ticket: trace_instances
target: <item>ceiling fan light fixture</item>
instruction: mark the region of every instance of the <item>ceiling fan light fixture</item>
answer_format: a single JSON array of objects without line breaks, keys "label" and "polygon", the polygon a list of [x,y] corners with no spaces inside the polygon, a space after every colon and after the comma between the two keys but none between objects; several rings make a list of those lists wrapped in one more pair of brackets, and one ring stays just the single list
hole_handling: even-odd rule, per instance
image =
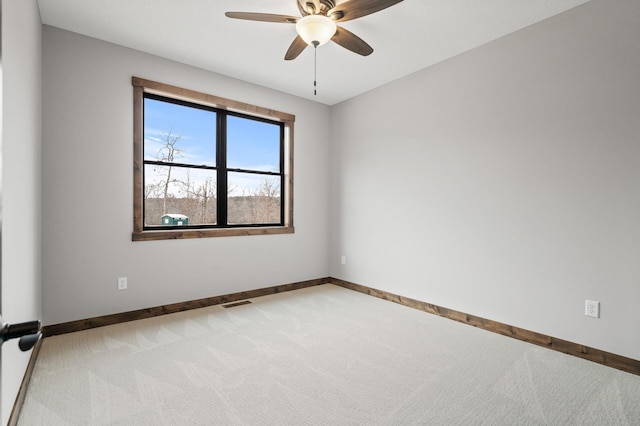
[{"label": "ceiling fan light fixture", "polygon": [[296,24],[296,31],[305,42],[309,45],[313,45],[320,46],[328,42],[332,38],[336,31],[337,27],[334,21],[327,17],[322,15],[309,15],[300,19]]}]

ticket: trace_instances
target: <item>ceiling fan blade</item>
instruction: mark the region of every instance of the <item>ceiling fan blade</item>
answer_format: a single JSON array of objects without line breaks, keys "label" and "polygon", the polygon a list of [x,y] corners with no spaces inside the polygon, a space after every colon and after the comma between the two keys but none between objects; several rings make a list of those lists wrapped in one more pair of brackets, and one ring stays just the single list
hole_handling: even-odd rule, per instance
[{"label": "ceiling fan blade", "polygon": [[286,23],[290,23],[294,24],[300,19],[297,17],[284,15],[274,14],[259,13],[243,12],[226,12],[225,15],[230,18],[265,22]]},{"label": "ceiling fan blade", "polygon": [[339,27],[338,26],[336,32],[331,40],[341,46],[355,53],[359,54],[363,56],[368,56],[373,52],[373,48],[360,38],[346,29]]},{"label": "ceiling fan blade", "polygon": [[327,12],[327,16],[332,18],[335,22],[343,22],[361,17],[380,11],[396,4],[404,0],[349,0],[338,5]]},{"label": "ceiling fan blade", "polygon": [[298,35],[294,40],[287,51],[285,55],[285,60],[293,60],[307,47],[307,43]]}]

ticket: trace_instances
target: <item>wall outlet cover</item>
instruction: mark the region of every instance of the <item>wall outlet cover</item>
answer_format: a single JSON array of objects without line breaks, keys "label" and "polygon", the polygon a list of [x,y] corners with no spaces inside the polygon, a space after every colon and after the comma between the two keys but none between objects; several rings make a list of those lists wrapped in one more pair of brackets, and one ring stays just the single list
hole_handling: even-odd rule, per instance
[{"label": "wall outlet cover", "polygon": [[585,315],[590,317],[599,318],[599,313],[600,305],[599,301],[587,300],[585,302]]},{"label": "wall outlet cover", "polygon": [[118,280],[118,290],[124,290],[128,288],[128,286],[127,277],[119,277]]}]

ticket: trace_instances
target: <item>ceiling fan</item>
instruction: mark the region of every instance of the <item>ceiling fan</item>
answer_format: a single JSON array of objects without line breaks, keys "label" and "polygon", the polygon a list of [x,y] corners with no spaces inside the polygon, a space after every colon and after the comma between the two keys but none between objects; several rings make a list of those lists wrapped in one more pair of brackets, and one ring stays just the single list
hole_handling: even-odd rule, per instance
[{"label": "ceiling fan", "polygon": [[309,44],[315,47],[325,44],[330,40],[347,49],[363,56],[368,56],[373,52],[373,48],[360,38],[354,34],[336,24],[365,16],[380,11],[396,4],[404,0],[348,0],[336,5],[334,0],[295,0],[302,17],[274,14],[243,12],[226,12],[225,15],[230,18],[267,22],[295,24],[298,34],[285,54],[285,60],[294,60]]}]

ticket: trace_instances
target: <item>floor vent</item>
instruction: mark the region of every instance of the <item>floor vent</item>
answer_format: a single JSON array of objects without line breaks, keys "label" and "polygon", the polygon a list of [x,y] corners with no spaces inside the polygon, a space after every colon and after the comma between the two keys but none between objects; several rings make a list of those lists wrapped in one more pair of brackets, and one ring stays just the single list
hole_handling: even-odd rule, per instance
[{"label": "floor vent", "polygon": [[243,301],[222,305],[224,308],[230,308],[248,304],[251,304],[252,302],[248,300],[244,300],[246,301]]}]

